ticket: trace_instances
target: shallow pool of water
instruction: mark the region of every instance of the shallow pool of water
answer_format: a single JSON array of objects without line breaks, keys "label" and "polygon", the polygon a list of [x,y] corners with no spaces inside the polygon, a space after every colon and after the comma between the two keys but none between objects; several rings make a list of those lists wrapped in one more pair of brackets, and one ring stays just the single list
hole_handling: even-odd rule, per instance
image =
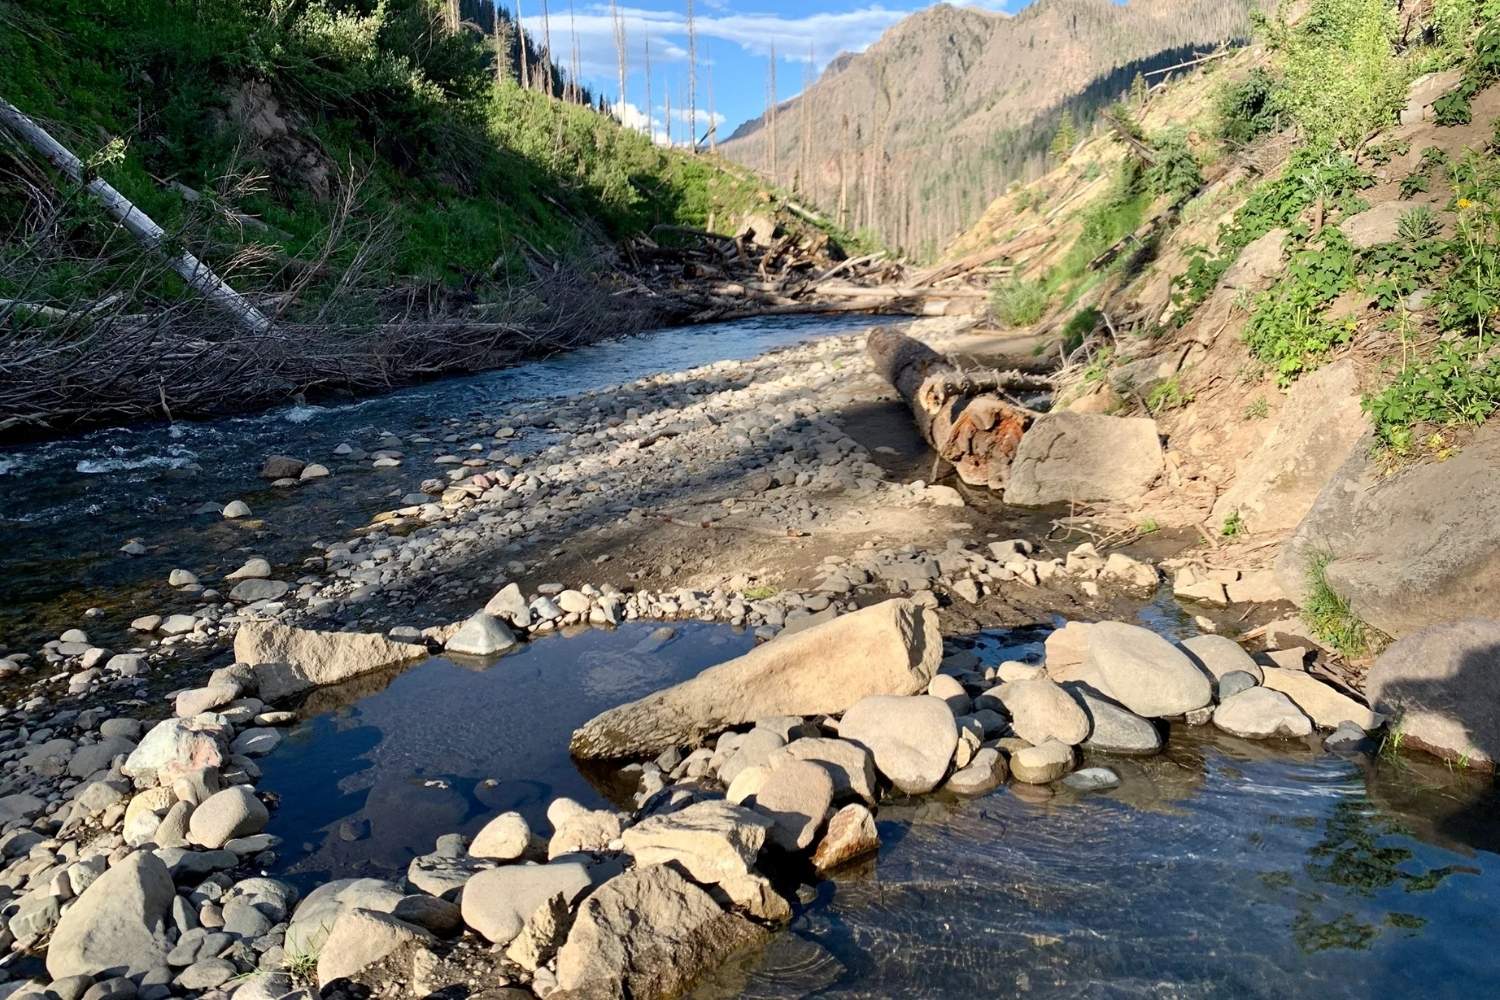
[{"label": "shallow pool of water", "polygon": [[[1313,741],[1256,743],[1179,725],[1156,758],[1093,758],[1121,775],[1119,788],[1092,795],[1010,786],[975,801],[938,796],[883,804],[879,813],[880,855],[822,882],[765,952],[735,960],[698,991],[698,997],[947,997],[968,996],[1240,998],[1418,996],[1471,998],[1489,995],[1500,978],[1500,952],[1489,946],[1500,896],[1500,809],[1489,781],[1418,759],[1331,756]],[[518,809],[539,823],[548,800],[560,794],[603,805],[600,790],[565,753],[569,731],[594,713],[697,672],[749,648],[750,639],[723,626],[687,624],[658,652],[645,641],[655,626],[635,625],[538,641],[482,670],[437,659],[397,676],[317,695],[289,740],[266,761],[262,788],[283,796],[270,830],[287,838],[279,872],[299,880],[361,874],[395,877],[442,832],[475,830],[499,810]],[[983,662],[1039,656],[1039,632],[994,632],[971,637]],[[1181,627],[1169,608],[1142,612],[1163,632]]]},{"label": "shallow pool of water", "polygon": [[[452,832],[472,834],[497,813],[515,809],[544,829],[546,804],[561,795],[598,807],[607,804],[600,785],[576,768],[566,749],[571,731],[601,711],[679,681],[750,649],[750,633],[698,623],[675,623],[673,638],[661,645],[653,639],[654,624],[628,623],[615,630],[585,630],[571,637],[553,636],[526,643],[516,652],[490,662],[433,659],[397,674],[370,677],[314,693],[302,707],[304,718],[263,762],[261,787],[281,797],[268,832],[284,837],[276,872],[304,882],[362,875],[401,879],[411,858],[431,851],[437,836]],[[594,777],[602,784],[609,772]]]}]

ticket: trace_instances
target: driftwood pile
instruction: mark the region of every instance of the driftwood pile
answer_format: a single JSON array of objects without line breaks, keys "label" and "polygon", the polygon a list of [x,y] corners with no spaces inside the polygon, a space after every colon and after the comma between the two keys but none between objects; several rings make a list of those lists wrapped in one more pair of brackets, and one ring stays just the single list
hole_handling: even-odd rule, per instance
[{"label": "driftwood pile", "polygon": [[1049,377],[1016,371],[966,371],[926,345],[890,327],[878,327],[870,331],[865,346],[875,371],[892,384],[911,408],[918,429],[940,458],[951,464],[964,483],[999,490],[1004,487],[1019,443],[1036,414],[1010,396],[1008,390],[1033,391],[1051,388]]},{"label": "driftwood pile", "polygon": [[970,284],[971,266],[941,274],[911,271],[882,252],[841,258],[824,233],[814,227],[792,224],[782,226],[770,215],[750,215],[733,237],[679,226],[657,226],[649,236],[632,240],[623,248],[627,266],[641,283],[642,291],[681,303],[682,318],[691,323],[785,313],[828,312],[867,312],[934,316],[972,314],[982,309],[988,295],[987,285]]}]

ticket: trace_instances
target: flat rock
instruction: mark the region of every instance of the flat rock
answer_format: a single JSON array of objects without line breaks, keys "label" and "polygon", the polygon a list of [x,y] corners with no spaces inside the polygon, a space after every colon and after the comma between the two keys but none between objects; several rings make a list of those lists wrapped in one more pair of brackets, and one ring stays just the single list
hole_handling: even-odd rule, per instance
[{"label": "flat rock", "polygon": [[842,717],[839,729],[840,737],[864,746],[871,752],[877,769],[899,789],[909,794],[924,794],[933,790],[945,778],[958,738],[957,728],[949,707],[939,699],[924,695],[907,697],[877,695],[855,702]]},{"label": "flat rock", "polygon": [[1060,778],[1073,768],[1073,748],[1056,740],[1052,740],[1040,745],[1022,748],[1012,754],[1010,760],[1011,775],[1018,781],[1028,784],[1047,784]]},{"label": "flat rock", "polygon": [[696,745],[711,733],[771,716],[836,714],[867,695],[908,694],[926,689],[940,660],[942,645],[935,612],[896,598],[769,642],[738,658],[704,671],[693,679],[599,715],[574,732],[569,748],[581,758],[653,756],[669,748]]},{"label": "flat rock", "polygon": [[349,908],[341,911],[333,923],[318,955],[317,976],[320,987],[326,987],[336,979],[352,976],[408,943],[431,943],[435,940],[424,930],[413,926],[387,913],[358,908]]},{"label": "flat rock", "polygon": [[633,856],[639,866],[677,863],[696,881],[703,884],[716,884],[749,874],[767,838],[774,821],[749,808],[716,799],[692,804],[675,812],[652,816],[625,830],[622,836],[625,851]]},{"label": "flat rock", "polygon": [[261,699],[271,702],[320,686],[335,683],[368,673],[392,668],[426,656],[426,648],[420,645],[395,642],[381,635],[338,632],[322,632],[267,622],[246,622],[236,632],[234,651],[236,661],[253,666]]},{"label": "flat rock", "polygon": [[968,765],[951,775],[944,787],[955,794],[973,796],[986,794],[1004,783],[1009,770],[1004,757],[996,748],[982,747],[974,756]]},{"label": "flat rock", "polygon": [[1276,667],[1265,667],[1263,671],[1262,685],[1285,694],[1320,728],[1333,729],[1343,722],[1349,721],[1370,732],[1384,724],[1384,717],[1305,671]]},{"label": "flat rock", "polygon": [[1260,667],[1246,650],[1233,640],[1225,636],[1210,634],[1203,634],[1182,640],[1179,644],[1197,664],[1217,680],[1234,671],[1241,671],[1249,674],[1260,684],[1263,675]]},{"label": "flat rock", "polygon": [[474,656],[493,656],[510,649],[516,645],[516,639],[507,626],[488,613],[481,611],[466,619],[456,633],[446,641],[445,650],[451,653]]}]

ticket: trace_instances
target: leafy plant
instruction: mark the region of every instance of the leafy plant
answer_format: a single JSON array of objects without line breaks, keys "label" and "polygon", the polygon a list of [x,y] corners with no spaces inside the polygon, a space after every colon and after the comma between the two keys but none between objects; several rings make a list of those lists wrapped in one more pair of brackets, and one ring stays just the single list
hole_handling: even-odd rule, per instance
[{"label": "leafy plant", "polygon": [[1036,281],[1027,281],[1017,275],[998,283],[991,289],[990,304],[992,313],[999,321],[1009,326],[1028,326],[1037,322],[1045,313],[1049,303],[1049,297],[1043,285]]},{"label": "leafy plant", "polygon": [[1223,538],[1235,538],[1245,533],[1246,526],[1239,510],[1234,510],[1223,520],[1220,533]]},{"label": "leafy plant", "polygon": [[1156,533],[1160,530],[1160,524],[1153,518],[1147,518],[1141,522],[1137,530],[1142,535],[1148,535]]},{"label": "leafy plant", "polygon": [[1085,384],[1092,385],[1103,381],[1107,376],[1113,360],[1113,349],[1106,347],[1096,352],[1089,361],[1082,374],[1082,380]]},{"label": "leafy plant", "polygon": [[1360,271],[1367,279],[1366,288],[1372,298],[1383,310],[1393,310],[1406,298],[1421,288],[1435,285],[1438,273],[1448,258],[1448,244],[1430,237],[1437,225],[1435,217],[1427,210],[1427,219],[1403,220],[1401,228],[1411,230],[1401,233],[1402,241],[1374,247],[1361,253],[1359,264]]},{"label": "leafy plant", "polygon": [[1428,206],[1421,205],[1404,212],[1398,223],[1398,234],[1401,239],[1412,242],[1425,240],[1437,234],[1440,226],[1436,216]]},{"label": "leafy plant", "polygon": [[1457,232],[1451,244],[1455,260],[1440,290],[1439,313],[1444,328],[1484,336],[1493,326],[1492,319],[1500,310],[1500,167],[1492,157],[1472,154],[1453,168]]},{"label": "leafy plant", "polygon": [[1275,370],[1279,385],[1287,385],[1303,372],[1317,366],[1326,354],[1352,337],[1354,327],[1350,321],[1335,322],[1324,319],[1321,313],[1334,299],[1355,284],[1353,251],[1347,240],[1336,228],[1324,231],[1319,245],[1294,254],[1282,279],[1272,288],[1257,297],[1243,336],[1253,356]]},{"label": "leafy plant", "polygon": [[1264,396],[1260,396],[1247,405],[1243,414],[1247,420],[1258,420],[1265,419],[1269,413],[1269,404],[1267,400]]},{"label": "leafy plant", "polygon": [[754,601],[767,599],[773,596],[777,593],[777,588],[767,585],[758,585],[746,589],[743,594],[744,599]]},{"label": "leafy plant", "polygon": [[1403,179],[1399,188],[1401,199],[1409,199],[1420,193],[1428,191],[1430,182],[1427,173],[1421,170],[1414,170]]},{"label": "leafy plant", "polygon": [[1395,456],[1406,456],[1414,451],[1414,427],[1425,424],[1445,428],[1482,423],[1500,409],[1500,361],[1491,346],[1477,339],[1453,342],[1439,342],[1429,358],[1406,366],[1383,391],[1362,397],[1362,409],[1369,415],[1381,445]]},{"label": "leafy plant", "polygon": [[1308,598],[1302,609],[1302,616],[1316,637],[1347,659],[1359,658],[1372,652],[1381,635],[1355,615],[1347,601],[1335,592],[1327,580],[1326,569],[1333,557],[1327,552],[1315,555],[1310,563],[1307,576]]},{"label": "leafy plant", "polygon": [[[1063,350],[1066,355],[1070,355],[1080,347],[1088,336],[1092,334],[1100,325],[1102,314],[1096,307],[1085,307],[1070,317],[1063,330]],[[1108,358],[1106,353],[1105,363],[1107,366]],[[1095,360],[1100,356],[1096,353]]]}]

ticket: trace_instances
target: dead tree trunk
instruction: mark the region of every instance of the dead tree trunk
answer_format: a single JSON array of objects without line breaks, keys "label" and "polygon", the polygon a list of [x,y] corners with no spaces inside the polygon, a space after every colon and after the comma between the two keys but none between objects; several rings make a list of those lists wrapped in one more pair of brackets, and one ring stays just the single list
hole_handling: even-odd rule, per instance
[{"label": "dead tree trunk", "polygon": [[920,432],[942,459],[953,465],[964,483],[999,490],[1004,486],[1017,447],[1033,416],[1030,412],[999,397],[996,379],[976,380],[928,346],[887,326],[872,330],[867,339],[867,352],[877,373],[891,383],[910,406]]},{"label": "dead tree trunk", "polygon": [[[168,253],[168,235],[148,216],[103,179],[87,177],[83,162],[27,115],[0,98],[0,122],[26,143],[43,155],[51,165],[77,183],[84,184],[87,192],[140,243],[155,252]],[[169,257],[169,265],[190,286],[216,307],[230,315],[240,327],[252,334],[263,334],[271,328],[270,320],[215,274],[212,270],[189,251],[183,249]]]}]

